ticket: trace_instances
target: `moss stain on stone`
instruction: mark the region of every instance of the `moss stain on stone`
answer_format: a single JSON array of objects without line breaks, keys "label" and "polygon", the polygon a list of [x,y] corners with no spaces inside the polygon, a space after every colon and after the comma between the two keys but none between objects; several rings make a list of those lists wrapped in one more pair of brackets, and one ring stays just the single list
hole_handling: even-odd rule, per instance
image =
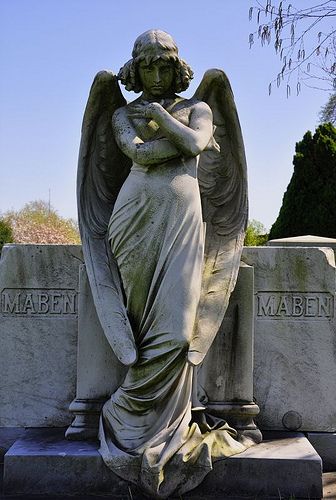
[{"label": "moss stain on stone", "polygon": [[301,290],[305,290],[306,285],[308,277],[308,268],[309,266],[307,261],[301,257],[297,257],[294,262],[293,271],[294,271],[294,275],[296,278],[298,282],[299,286]]}]

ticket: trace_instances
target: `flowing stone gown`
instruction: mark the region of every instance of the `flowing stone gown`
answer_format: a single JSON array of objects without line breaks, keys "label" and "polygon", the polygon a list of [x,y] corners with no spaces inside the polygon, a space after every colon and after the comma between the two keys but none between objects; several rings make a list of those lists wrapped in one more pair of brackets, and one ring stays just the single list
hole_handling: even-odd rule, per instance
[{"label": "flowing stone gown", "polygon": [[[193,368],[187,361],[187,352],[193,329],[200,295],[203,264],[204,241],[200,194],[197,177],[197,157],[182,161],[178,159],[150,168],[134,165],[118,196],[109,225],[109,236],[113,253],[116,258],[124,286],[128,313],[139,350],[138,362],[130,368],[122,385],[104,406],[100,431],[101,453],[106,463],[121,476],[137,482],[141,476],[141,483],[150,494],[158,492],[160,483],[164,478],[164,465],[177,453],[175,460],[181,462],[170,478],[168,486],[162,485],[161,494],[171,493],[181,482],[180,491],[184,491],[192,480],[194,486],[202,480],[211,467],[211,454],[225,456],[242,451],[245,447],[230,437],[236,432],[226,428],[202,435],[197,424],[188,427],[191,420],[191,399]],[[194,471],[188,465],[193,465],[197,457],[199,462]],[[188,464],[184,472],[180,470],[184,463]]]},{"label": "flowing stone gown", "polygon": [[[138,352],[138,359],[129,369],[123,383],[104,405],[100,423],[99,437],[101,442],[100,452],[107,466],[120,476],[138,485],[152,498],[163,498],[195,488],[212,468],[212,461],[238,453],[252,445],[253,441],[237,437],[237,432],[222,421],[192,411],[192,393],[195,367],[187,360],[188,350],[191,342],[197,365],[202,360],[223,318],[237,275],[247,214],[246,167],[239,124],[229,83],[222,72],[215,70],[205,76],[198,90],[200,101],[207,92],[215,102],[228,101],[228,105],[215,113],[216,137],[223,153],[202,154],[202,165],[198,157],[186,159],[181,157],[149,168],[134,163],[130,170],[124,157],[115,145],[110,123],[113,110],[125,104],[115,78],[107,72],[98,74],[92,88],[84,117],[78,175],[79,219],[86,265],[97,312],[106,336],[119,359],[127,364],[134,358],[132,342]],[[116,267],[121,278],[125,304],[120,299],[121,290],[116,273]],[[208,225],[206,239],[204,233],[204,219]],[[113,253],[104,245],[107,237]],[[201,195],[206,208],[202,214]],[[225,124],[233,129],[227,134]]]}]

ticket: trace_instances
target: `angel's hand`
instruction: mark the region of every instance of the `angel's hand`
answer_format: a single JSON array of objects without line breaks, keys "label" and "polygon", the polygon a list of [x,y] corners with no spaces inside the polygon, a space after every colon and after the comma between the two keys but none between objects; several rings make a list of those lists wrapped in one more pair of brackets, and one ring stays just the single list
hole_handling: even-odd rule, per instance
[{"label": "angel's hand", "polygon": [[221,151],[220,146],[215,139],[213,135],[212,135],[209,142],[206,147],[205,150],[206,151],[215,151],[219,152]]},{"label": "angel's hand", "polygon": [[138,118],[153,120],[155,121],[165,110],[159,103],[155,102],[149,103],[144,102],[138,103],[130,106],[128,112],[128,116],[131,118],[140,119]]}]

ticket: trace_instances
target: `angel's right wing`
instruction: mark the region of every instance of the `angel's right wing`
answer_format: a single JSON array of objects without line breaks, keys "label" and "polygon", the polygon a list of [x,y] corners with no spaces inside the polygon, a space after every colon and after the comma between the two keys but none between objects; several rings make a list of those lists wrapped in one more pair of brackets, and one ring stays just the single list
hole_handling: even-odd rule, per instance
[{"label": "angel's right wing", "polygon": [[201,363],[217,333],[225,315],[231,293],[236,283],[248,214],[246,161],[242,135],[232,91],[228,78],[222,70],[213,69],[206,72],[195,94],[196,98],[207,103],[212,110],[215,129],[214,137],[220,148],[220,152],[214,150],[201,152],[198,173],[198,177],[202,202],[203,219],[206,224],[205,255],[201,296],[192,340],[190,344],[188,359],[194,365]]},{"label": "angel's right wing", "polygon": [[116,77],[110,72],[103,71],[98,73],[92,85],[83,120],[81,142],[79,155],[77,181],[77,194],[79,225],[86,269],[97,314],[106,337],[118,359],[125,365],[130,365],[135,362],[137,355],[132,329],[128,319],[126,309],[124,304],[122,287],[117,265],[111,251],[107,236],[108,223],[119,191],[130,170],[131,162],[119,149],[114,139],[112,127],[112,115],[116,109],[127,104],[121,93]]}]

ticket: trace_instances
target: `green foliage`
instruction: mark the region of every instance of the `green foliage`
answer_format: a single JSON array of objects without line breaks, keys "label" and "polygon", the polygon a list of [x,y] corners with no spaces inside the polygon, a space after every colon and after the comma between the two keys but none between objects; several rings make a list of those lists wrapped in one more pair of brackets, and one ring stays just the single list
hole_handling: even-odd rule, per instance
[{"label": "green foliage", "polygon": [[293,160],[294,166],[294,172],[283,198],[283,203],[276,221],[273,225],[270,232],[270,239],[311,234],[313,235],[336,238],[336,129],[331,123],[320,125],[313,136],[309,130],[304,136],[302,141],[296,144],[296,153]]},{"label": "green foliage", "polygon": [[246,231],[245,235],[244,246],[260,246],[265,244],[268,240],[268,234],[266,234],[266,229],[262,223],[254,219],[249,221]]},{"label": "green foliage", "polygon": [[329,122],[336,126],[336,90],[334,93],[330,95],[328,100],[326,104],[322,107],[319,117],[320,117],[320,122],[323,123],[327,123]]},{"label": "green foliage", "polygon": [[80,239],[77,224],[73,219],[66,219],[58,215],[57,211],[45,201],[34,201],[27,203],[20,211],[10,211],[4,214],[4,220],[12,228],[13,240],[16,243],[55,244],[76,244],[80,243]]},{"label": "green foliage", "polygon": [[5,243],[9,243],[13,242],[13,235],[12,230],[10,225],[6,220],[1,218],[0,221],[0,254],[3,247]]}]

